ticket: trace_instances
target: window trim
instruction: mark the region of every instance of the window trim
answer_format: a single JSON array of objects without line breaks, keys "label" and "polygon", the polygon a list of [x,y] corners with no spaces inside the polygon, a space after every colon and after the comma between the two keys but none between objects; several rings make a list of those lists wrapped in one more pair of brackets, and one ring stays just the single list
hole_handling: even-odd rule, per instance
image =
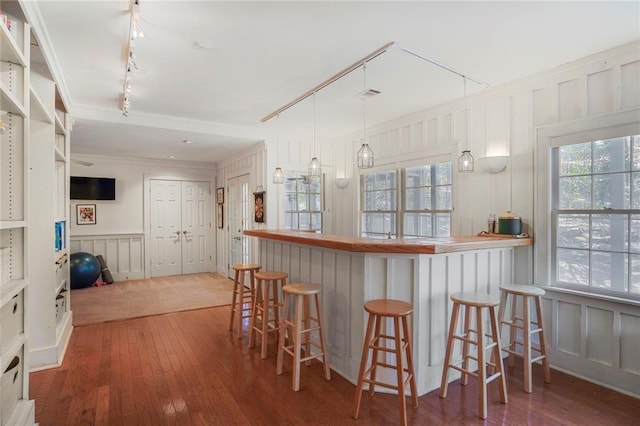
[{"label": "window trim", "polygon": [[555,289],[567,289],[588,297],[614,297],[620,299],[634,301],[633,296],[622,294],[618,292],[595,292],[591,287],[585,288],[561,287],[556,285],[554,273],[554,259],[555,234],[553,212],[553,201],[556,196],[553,178],[553,171],[558,159],[554,157],[555,148],[565,145],[640,133],[640,107],[632,110],[587,118],[570,122],[538,127],[536,131],[536,143],[534,151],[534,171],[538,171],[535,178],[534,198],[535,202],[533,235],[535,239],[533,266],[533,278],[535,283]]},{"label": "window trim", "polygon": [[[299,219],[301,213],[307,213],[311,215],[318,213],[320,214],[321,227],[319,231],[322,232],[325,226],[325,217],[324,213],[325,205],[325,177],[323,173],[320,177],[320,210],[286,210],[285,207],[287,203],[286,199],[288,192],[286,190],[286,182],[283,191],[283,207],[282,212],[285,229],[298,230],[306,230],[299,227],[300,220]],[[296,214],[298,217],[298,228],[286,228],[286,214]],[[294,171],[285,172],[285,180],[295,178],[297,181],[306,177],[306,173]],[[296,184],[296,195],[303,194],[318,194],[314,192],[299,192]],[[316,230],[311,228],[309,230]],[[295,177],[291,176],[295,174]]]}]

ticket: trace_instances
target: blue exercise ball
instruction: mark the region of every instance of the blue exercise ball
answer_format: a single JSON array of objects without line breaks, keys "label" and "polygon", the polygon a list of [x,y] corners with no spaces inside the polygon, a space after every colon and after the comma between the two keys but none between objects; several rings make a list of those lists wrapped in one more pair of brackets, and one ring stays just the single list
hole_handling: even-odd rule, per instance
[{"label": "blue exercise ball", "polygon": [[98,278],[101,272],[101,266],[96,257],[89,253],[83,252],[72,253],[70,257],[70,279],[71,289],[78,289],[92,286]]}]

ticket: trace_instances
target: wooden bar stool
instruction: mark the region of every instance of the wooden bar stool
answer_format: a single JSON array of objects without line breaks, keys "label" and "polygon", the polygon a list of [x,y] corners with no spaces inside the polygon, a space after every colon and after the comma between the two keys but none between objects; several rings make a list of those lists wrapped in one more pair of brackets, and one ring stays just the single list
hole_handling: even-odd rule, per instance
[{"label": "wooden bar stool", "polygon": [[[543,289],[530,285],[513,285],[500,286],[501,296],[499,315],[500,326],[507,326],[509,344],[501,348],[509,354],[509,366],[514,367],[514,355],[523,357],[524,367],[524,392],[531,393],[533,389],[532,380],[532,363],[542,360],[544,383],[550,383],[550,370],[546,350],[541,305],[541,297],[546,293]],[[511,304],[511,320],[504,320],[508,297],[512,295]],[[522,317],[517,316],[517,302],[519,295],[522,299]],[[530,305],[531,300],[535,301],[536,321],[532,321]],[[539,347],[534,347],[530,339],[535,333],[539,334]],[[519,329],[522,334],[522,343],[516,340]],[[532,350],[538,352],[539,356],[532,358]],[[522,345],[522,352],[517,351],[517,345]]]},{"label": "wooden bar stool", "polygon": [[[232,299],[230,322],[229,331],[233,331],[234,321],[236,321],[236,332],[238,340],[242,338],[242,322],[243,318],[250,318],[251,316],[255,294],[255,272],[260,271],[261,265],[248,263],[249,264],[236,264],[231,268],[235,270],[234,283],[234,289]],[[245,273],[249,273],[249,287],[245,287]]]},{"label": "wooden bar stool", "polygon": [[[368,383],[370,396],[374,394],[376,385],[396,390],[398,394],[401,424],[407,424],[407,415],[405,397],[406,384],[409,383],[413,407],[418,407],[417,391],[416,387],[412,356],[412,340],[408,325],[408,317],[412,314],[413,308],[411,304],[402,301],[389,299],[378,299],[365,302],[364,309],[369,315],[365,337],[354,403],[353,418],[358,418],[364,382]],[[396,369],[396,385],[375,380],[378,367]],[[382,321],[388,318],[393,319],[394,329],[394,335],[382,334]],[[384,358],[379,360],[379,351],[395,354],[396,365],[387,364]],[[371,366],[367,369],[369,350],[372,350]],[[393,348],[389,348],[385,343],[389,340],[394,340]],[[403,352],[406,359],[406,366],[403,362]],[[399,326],[402,321],[402,328]]]},{"label": "wooden bar stool", "polygon": [[[508,403],[507,393],[500,342],[499,327],[495,310],[499,303],[486,294],[466,292],[450,294],[450,298],[453,302],[453,308],[447,343],[440,393],[440,398],[446,398],[448,387],[448,374],[450,367],[462,373],[461,384],[466,385],[470,375],[478,378],[479,416],[483,419],[487,419],[487,384],[498,378],[501,403]],[[455,339],[463,342],[462,360],[458,362],[451,362]],[[456,331],[461,305],[464,309],[464,327],[463,334],[457,335]],[[490,315],[490,334],[485,334],[482,312],[487,309]],[[472,329],[470,319],[472,310],[476,311],[476,329]],[[469,359],[477,361],[478,371],[474,372],[470,370]],[[469,354],[469,344],[477,346],[477,357]],[[492,362],[484,356],[487,349],[492,349],[493,354],[492,358],[496,362]],[[495,369],[494,373],[487,377],[487,365]],[[489,337],[490,342],[485,345],[485,337]],[[475,339],[470,336],[473,332]]]},{"label": "wooden bar stool", "polygon": [[255,347],[256,333],[261,334],[261,359],[267,358],[267,345],[269,332],[277,332],[279,329],[280,318],[279,311],[282,305],[279,301],[279,294],[282,288],[286,283],[288,276],[287,272],[265,271],[255,273],[256,287],[256,291],[250,324],[249,347]]},{"label": "wooden bar stool", "polygon": [[[293,391],[299,391],[300,365],[304,361],[308,366],[313,358],[322,358],[325,380],[331,380],[329,361],[326,342],[322,326],[322,311],[319,296],[321,285],[312,283],[296,283],[283,286],[284,302],[284,312],[280,324],[276,375],[282,374],[284,353],[285,352],[293,357]],[[289,327],[292,332],[291,336],[294,344],[285,345],[285,331]],[[315,301],[316,317],[311,316],[309,299],[312,295]],[[289,311],[292,298],[294,302],[294,320],[289,320]],[[319,341],[312,341],[311,333],[317,330],[319,335]],[[312,345],[320,351],[314,354],[310,351]],[[304,345],[304,358],[300,355]],[[311,321],[316,322],[315,326],[311,327]]]}]

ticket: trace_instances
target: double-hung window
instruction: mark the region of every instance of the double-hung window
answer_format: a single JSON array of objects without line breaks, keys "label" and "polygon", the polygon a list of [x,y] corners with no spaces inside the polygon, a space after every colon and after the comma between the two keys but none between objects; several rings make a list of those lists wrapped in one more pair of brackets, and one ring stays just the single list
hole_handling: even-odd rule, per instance
[{"label": "double-hung window", "polygon": [[450,235],[452,204],[452,178],[451,161],[429,165],[411,167],[404,170],[404,186],[403,237],[437,237]]},{"label": "double-hung window", "polygon": [[552,242],[552,276],[557,286],[626,297],[640,297],[640,134],[601,140],[596,140],[559,146],[553,149],[553,196],[552,219],[553,223]]},{"label": "double-hung window", "polygon": [[397,170],[389,170],[363,175],[361,178],[361,204],[362,208],[361,217],[361,235],[373,238],[395,238],[397,235],[397,200],[398,196],[397,179]]},{"label": "double-hung window", "polygon": [[285,179],[285,200],[284,217],[286,229],[309,230],[322,231],[322,177],[311,177],[300,174],[288,173]]},{"label": "double-hung window", "polygon": [[410,238],[444,236],[450,236],[452,207],[452,173],[451,162],[434,163],[401,169],[382,171],[366,174],[361,177],[361,236],[374,238]]}]

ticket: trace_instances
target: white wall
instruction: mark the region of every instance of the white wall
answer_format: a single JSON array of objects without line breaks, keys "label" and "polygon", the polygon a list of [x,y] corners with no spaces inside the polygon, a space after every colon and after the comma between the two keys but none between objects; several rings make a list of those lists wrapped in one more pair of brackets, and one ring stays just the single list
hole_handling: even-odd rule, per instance
[{"label": "white wall", "polygon": [[[71,176],[82,176],[116,178],[116,201],[86,200],[71,200],[71,221],[70,236],[117,234],[130,234],[143,233],[145,221],[143,203],[143,189],[145,176],[161,176],[169,178],[183,179],[200,178],[204,180],[210,180],[214,187],[216,171],[215,166],[202,163],[176,162],[172,161],[128,159],[116,157],[78,155],[73,154],[75,158],[92,162],[94,166],[83,166],[74,162],[71,163]],[[76,225],[76,205],[80,203],[96,204],[96,225]]]}]

